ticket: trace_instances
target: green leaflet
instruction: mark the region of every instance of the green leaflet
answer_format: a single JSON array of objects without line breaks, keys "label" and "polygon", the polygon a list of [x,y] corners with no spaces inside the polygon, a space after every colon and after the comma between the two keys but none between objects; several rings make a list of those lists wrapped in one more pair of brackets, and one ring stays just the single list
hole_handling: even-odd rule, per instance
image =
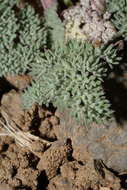
[{"label": "green leaflet", "polygon": [[64,26],[59,17],[58,18],[57,9],[57,5],[54,5],[54,6],[46,10],[45,15],[46,25],[48,28],[49,35],[50,39],[51,47],[54,48],[58,48],[56,47],[63,48],[64,48],[65,43],[64,38]]}]

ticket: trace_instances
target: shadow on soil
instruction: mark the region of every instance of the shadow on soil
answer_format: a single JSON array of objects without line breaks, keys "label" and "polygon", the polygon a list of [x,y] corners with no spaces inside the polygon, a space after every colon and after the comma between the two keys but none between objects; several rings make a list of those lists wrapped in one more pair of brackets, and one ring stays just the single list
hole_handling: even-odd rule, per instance
[{"label": "shadow on soil", "polygon": [[0,100],[2,98],[3,94],[7,93],[8,92],[13,89],[17,90],[15,91],[19,90],[17,89],[10,83],[4,78],[0,78]]},{"label": "shadow on soil", "polygon": [[38,176],[38,181],[37,190],[46,190],[49,182],[46,174],[45,171],[42,171],[39,177]]},{"label": "shadow on soil", "polygon": [[[120,64],[119,65],[114,67],[113,74],[115,76],[110,78],[104,82],[104,86],[106,93],[107,98],[108,98],[111,103],[112,108],[115,112],[114,113],[116,120],[118,123],[123,124],[123,122],[127,122],[127,61],[126,50],[127,44],[123,44],[125,45],[125,48],[118,54],[122,55],[122,59]],[[110,77],[110,74],[109,75]]]},{"label": "shadow on soil", "polygon": [[121,124],[124,122],[127,122],[127,88],[125,88],[124,84],[117,82],[117,80],[115,79],[109,79],[109,80],[105,82],[105,86],[107,90],[108,89],[106,92],[106,94],[110,102],[111,102],[112,108],[115,111],[114,114],[117,122]]}]

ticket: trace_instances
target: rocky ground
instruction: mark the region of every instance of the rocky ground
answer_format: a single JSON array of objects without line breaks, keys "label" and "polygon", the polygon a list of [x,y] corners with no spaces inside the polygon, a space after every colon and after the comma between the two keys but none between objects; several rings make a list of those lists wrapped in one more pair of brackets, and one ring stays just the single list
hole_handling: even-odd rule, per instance
[{"label": "rocky ground", "polygon": [[21,92],[29,83],[31,79],[27,76],[20,76],[16,77],[8,77],[5,79],[1,79],[0,88],[1,92],[0,117],[0,163],[0,190],[60,190],[121,190],[127,188],[126,180],[127,162],[127,153],[126,149],[127,147],[126,128],[118,128],[114,122],[111,126],[98,126],[94,125],[89,128],[82,126],[78,126],[68,115],[69,110],[67,110],[63,113],[58,110],[51,105],[49,108],[42,106],[34,105],[30,110],[24,111],[21,100]]}]

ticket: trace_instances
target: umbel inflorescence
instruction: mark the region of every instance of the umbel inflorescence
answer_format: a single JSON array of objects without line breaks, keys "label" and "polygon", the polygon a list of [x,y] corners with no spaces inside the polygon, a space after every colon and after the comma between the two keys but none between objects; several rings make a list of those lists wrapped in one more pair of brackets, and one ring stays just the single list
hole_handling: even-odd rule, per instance
[{"label": "umbel inflorescence", "polygon": [[88,41],[93,44],[101,44],[106,43],[111,40],[113,39],[116,34],[116,30],[113,24],[110,20],[111,14],[107,11],[106,6],[106,1],[104,0],[81,0],[81,3],[69,9],[65,10],[63,14],[64,18],[65,28],[65,37],[70,39],[74,39],[76,38],[78,40]]},{"label": "umbel inflorescence", "polygon": [[[108,32],[112,31],[112,35],[107,33],[106,34],[106,41],[102,40],[102,35],[97,38],[100,42],[101,46],[95,48],[96,44],[92,38],[92,32],[85,40],[67,37],[67,25],[70,21],[68,15],[64,22],[61,21],[56,11],[56,7],[51,8],[46,11],[43,17],[43,19],[38,16],[30,5],[26,5],[23,9],[19,9],[14,1],[4,0],[6,1],[0,1],[0,36],[1,40],[0,51],[1,62],[0,67],[0,75],[4,76],[8,74],[22,74],[27,72],[32,75],[33,81],[30,87],[23,93],[23,99],[24,107],[28,108],[35,103],[48,105],[52,103],[59,108],[64,109],[68,108],[70,110],[70,114],[81,124],[94,122],[99,123],[105,123],[111,118],[112,114],[109,101],[106,99],[103,87],[103,80],[106,76],[106,72],[109,67],[111,68],[114,64],[118,64],[120,59],[117,55],[117,49],[112,43],[106,44],[113,38],[116,33],[115,28],[111,22],[106,26],[110,29]],[[87,10],[89,9],[97,14],[94,15],[100,14],[90,8],[92,4],[88,4]],[[101,13],[98,18],[103,18]],[[89,31],[93,32],[93,28]],[[71,8],[71,13],[74,11]],[[92,22],[97,21],[93,19]]]}]

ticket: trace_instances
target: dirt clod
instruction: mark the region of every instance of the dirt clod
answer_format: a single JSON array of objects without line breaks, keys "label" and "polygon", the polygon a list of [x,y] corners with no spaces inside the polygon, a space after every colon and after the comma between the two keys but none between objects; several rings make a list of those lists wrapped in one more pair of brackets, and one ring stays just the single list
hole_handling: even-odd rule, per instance
[{"label": "dirt clod", "polygon": [[[102,150],[107,147],[106,151],[110,150],[109,155],[112,153],[112,146],[107,146],[107,138],[113,143],[117,141],[113,138],[118,138],[118,144],[122,140],[123,130],[118,130],[113,126],[108,130],[105,125],[98,129],[98,125],[88,131],[84,126],[78,126],[69,116],[68,112],[62,113],[51,111],[50,109],[35,105],[29,110],[22,110],[21,94],[13,90],[3,95],[0,108],[1,116],[0,120],[5,124],[4,111],[8,116],[7,121],[14,130],[18,131],[17,135],[20,134],[20,138],[25,138],[27,144],[17,142],[16,138],[12,135],[11,137],[5,136],[0,136],[0,187],[6,184],[7,190],[18,190],[22,189],[27,190],[89,190],[121,190],[121,178],[120,178],[110,171],[103,164],[95,167],[95,158],[105,158],[106,161],[105,155]],[[2,125],[0,125],[0,132],[5,132]],[[113,163],[113,159],[110,160],[110,165]],[[109,134],[108,138],[104,133]],[[96,150],[101,152],[97,154]],[[121,138],[118,137],[120,133]],[[119,150],[121,151],[125,148],[124,148]]]},{"label": "dirt clod", "polygon": [[67,162],[67,158],[70,151],[72,150],[71,145],[67,145],[65,144],[67,143],[58,141],[56,142],[46,151],[45,152],[43,156],[40,160],[37,167],[40,170],[45,170],[46,172],[46,176],[47,174],[48,179],[50,179],[56,176],[58,171],[58,170],[63,163]]}]

